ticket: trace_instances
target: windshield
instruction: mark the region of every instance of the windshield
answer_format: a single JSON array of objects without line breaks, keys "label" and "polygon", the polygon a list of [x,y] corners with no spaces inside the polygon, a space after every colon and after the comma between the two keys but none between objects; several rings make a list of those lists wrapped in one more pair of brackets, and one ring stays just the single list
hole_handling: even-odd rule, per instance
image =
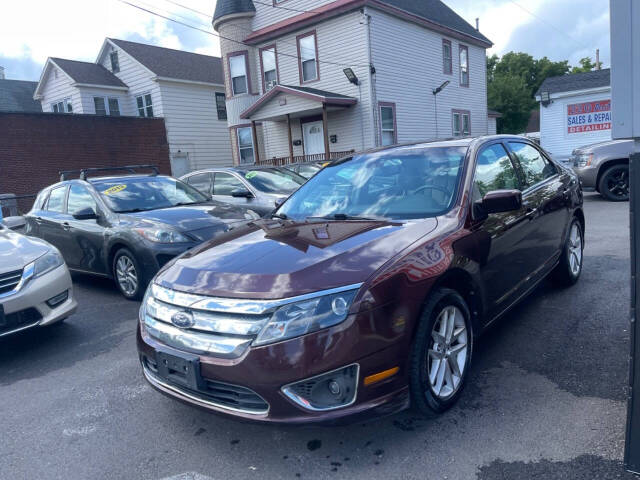
[{"label": "windshield", "polygon": [[169,177],[136,177],[134,178],[116,178],[104,181],[95,182],[94,185],[107,205],[116,213],[121,213],[151,210],[176,206],[206,202],[207,198],[194,188],[176,179]]},{"label": "windshield", "polygon": [[253,187],[262,192],[267,193],[276,193],[288,195],[297,190],[301,185],[305,183],[306,179],[292,171],[276,168],[267,168],[263,169],[249,170],[241,173],[244,177]]},{"label": "windshield", "polygon": [[278,211],[278,215],[301,221],[310,217],[345,218],[350,217],[404,219],[432,217],[447,211],[453,203],[467,147],[410,147],[356,156],[329,165],[320,171],[286,201]]}]

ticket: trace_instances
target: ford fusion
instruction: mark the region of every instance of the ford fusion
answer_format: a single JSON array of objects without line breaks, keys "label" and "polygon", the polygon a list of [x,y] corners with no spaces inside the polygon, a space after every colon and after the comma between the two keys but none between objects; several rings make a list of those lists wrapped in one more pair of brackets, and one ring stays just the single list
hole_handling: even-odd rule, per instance
[{"label": "ford fusion", "polygon": [[157,390],[182,401],[220,413],[265,422],[331,422],[389,413],[412,405],[425,415],[441,413],[458,401],[466,382],[478,335],[550,274],[559,285],[574,285],[582,270],[584,229],[581,188],[574,173],[555,163],[543,150],[523,137],[492,136],[479,138],[391,147],[352,156],[328,165],[297,190],[270,218],[257,220],[190,251],[164,267],[148,288],[140,312],[138,347],[144,376]]},{"label": "ford fusion", "polygon": [[230,205],[208,199],[195,189],[174,178],[158,175],[135,175],[112,177],[86,178],[87,169],[79,179],[63,181],[45,189],[38,195],[32,209],[26,216],[26,234],[44,239],[58,248],[64,257],[70,269],[113,278],[121,293],[128,299],[141,299],[148,282],[162,265],[186,250],[259,216],[243,207]]}]

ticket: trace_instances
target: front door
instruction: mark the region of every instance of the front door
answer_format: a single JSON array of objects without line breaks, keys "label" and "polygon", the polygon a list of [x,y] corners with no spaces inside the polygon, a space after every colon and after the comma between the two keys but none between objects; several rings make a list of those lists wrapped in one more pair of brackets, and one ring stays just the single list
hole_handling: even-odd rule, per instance
[{"label": "front door", "polygon": [[304,150],[306,155],[322,154],[325,153],[324,144],[324,138],[323,121],[314,121],[316,122],[303,123],[302,125],[304,145]]}]

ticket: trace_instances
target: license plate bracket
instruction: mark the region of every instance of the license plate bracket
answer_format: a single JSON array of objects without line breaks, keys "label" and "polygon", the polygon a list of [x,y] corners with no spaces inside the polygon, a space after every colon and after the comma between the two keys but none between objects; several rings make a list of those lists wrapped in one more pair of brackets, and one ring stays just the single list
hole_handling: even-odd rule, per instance
[{"label": "license plate bracket", "polygon": [[180,385],[192,390],[199,390],[201,383],[199,356],[183,353],[177,355],[161,349],[156,350],[156,362],[158,374],[161,378],[172,383]]}]

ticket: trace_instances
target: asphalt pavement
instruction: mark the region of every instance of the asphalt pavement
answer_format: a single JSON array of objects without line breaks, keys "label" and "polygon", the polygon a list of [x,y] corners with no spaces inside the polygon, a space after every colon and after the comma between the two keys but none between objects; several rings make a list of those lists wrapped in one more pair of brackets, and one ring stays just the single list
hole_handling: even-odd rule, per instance
[{"label": "asphalt pavement", "polygon": [[559,291],[546,282],[483,337],[477,346],[468,385],[458,405],[436,420],[425,420],[410,411],[374,421],[339,427],[280,427],[242,423],[203,412],[160,395],[143,382],[137,358],[135,336],[138,304],[123,300],[109,281],[83,276],[74,276],[75,293],[79,301],[78,313],[63,324],[0,339],[0,479],[177,479],[184,480],[333,478],[368,479],[600,479],[637,478],[625,472],[622,463],[626,411],[629,341],[629,267],[628,203],[608,203],[595,194],[585,194],[585,207],[587,220],[584,270],[578,285]]}]

